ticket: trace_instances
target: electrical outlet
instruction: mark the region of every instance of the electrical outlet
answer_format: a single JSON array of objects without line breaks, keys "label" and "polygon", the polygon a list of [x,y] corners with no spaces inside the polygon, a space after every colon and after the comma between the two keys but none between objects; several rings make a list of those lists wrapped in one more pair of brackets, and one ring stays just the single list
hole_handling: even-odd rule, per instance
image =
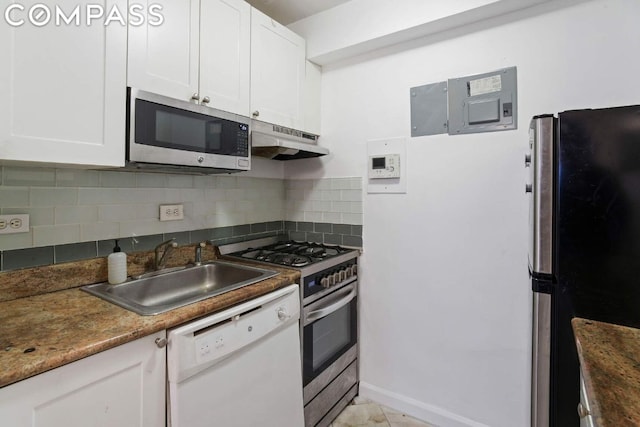
[{"label": "electrical outlet", "polygon": [[29,233],[29,214],[10,214],[8,215],[0,215],[0,234],[23,233]]},{"label": "electrical outlet", "polygon": [[160,205],[160,221],[164,221],[183,220],[184,218],[184,208],[182,204],[178,204],[174,205]]}]

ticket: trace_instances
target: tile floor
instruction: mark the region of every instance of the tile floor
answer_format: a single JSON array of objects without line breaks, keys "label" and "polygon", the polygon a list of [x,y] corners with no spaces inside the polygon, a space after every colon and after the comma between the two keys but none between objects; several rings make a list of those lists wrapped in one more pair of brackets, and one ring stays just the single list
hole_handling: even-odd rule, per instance
[{"label": "tile floor", "polygon": [[435,427],[396,411],[378,404],[369,400],[358,397],[356,397],[352,403],[334,420],[330,427],[431,427]]}]

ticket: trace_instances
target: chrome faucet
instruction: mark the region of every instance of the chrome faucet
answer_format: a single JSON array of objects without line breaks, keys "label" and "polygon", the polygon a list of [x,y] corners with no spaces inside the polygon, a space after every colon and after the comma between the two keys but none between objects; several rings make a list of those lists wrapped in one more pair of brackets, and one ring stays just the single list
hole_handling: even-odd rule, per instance
[{"label": "chrome faucet", "polygon": [[205,241],[200,243],[195,247],[194,264],[197,266],[202,264],[202,249],[207,245],[208,241]]},{"label": "chrome faucet", "polygon": [[[176,242],[175,243],[175,238],[173,238],[160,244],[154,249],[155,254],[154,265],[154,270],[160,270],[164,268],[167,260],[168,256],[172,250],[178,246]],[[159,253],[162,249],[162,254]]]}]

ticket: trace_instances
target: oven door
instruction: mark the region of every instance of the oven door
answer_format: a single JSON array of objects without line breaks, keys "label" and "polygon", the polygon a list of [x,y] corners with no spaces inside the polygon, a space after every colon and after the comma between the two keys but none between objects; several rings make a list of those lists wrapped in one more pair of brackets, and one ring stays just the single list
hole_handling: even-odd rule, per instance
[{"label": "oven door", "polygon": [[357,281],[354,281],[305,307],[303,313],[303,378],[305,387],[328,367],[354,346],[357,342]]}]

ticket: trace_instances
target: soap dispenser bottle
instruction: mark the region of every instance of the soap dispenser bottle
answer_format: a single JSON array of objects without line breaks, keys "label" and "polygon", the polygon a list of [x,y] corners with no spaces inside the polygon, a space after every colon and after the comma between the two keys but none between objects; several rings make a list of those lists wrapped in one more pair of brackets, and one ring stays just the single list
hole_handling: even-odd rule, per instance
[{"label": "soap dispenser bottle", "polygon": [[127,260],[126,253],[122,252],[120,247],[118,245],[118,240],[115,240],[115,245],[112,253],[107,257],[108,265],[108,282],[111,284],[117,284],[122,283],[126,281],[127,275]]}]

